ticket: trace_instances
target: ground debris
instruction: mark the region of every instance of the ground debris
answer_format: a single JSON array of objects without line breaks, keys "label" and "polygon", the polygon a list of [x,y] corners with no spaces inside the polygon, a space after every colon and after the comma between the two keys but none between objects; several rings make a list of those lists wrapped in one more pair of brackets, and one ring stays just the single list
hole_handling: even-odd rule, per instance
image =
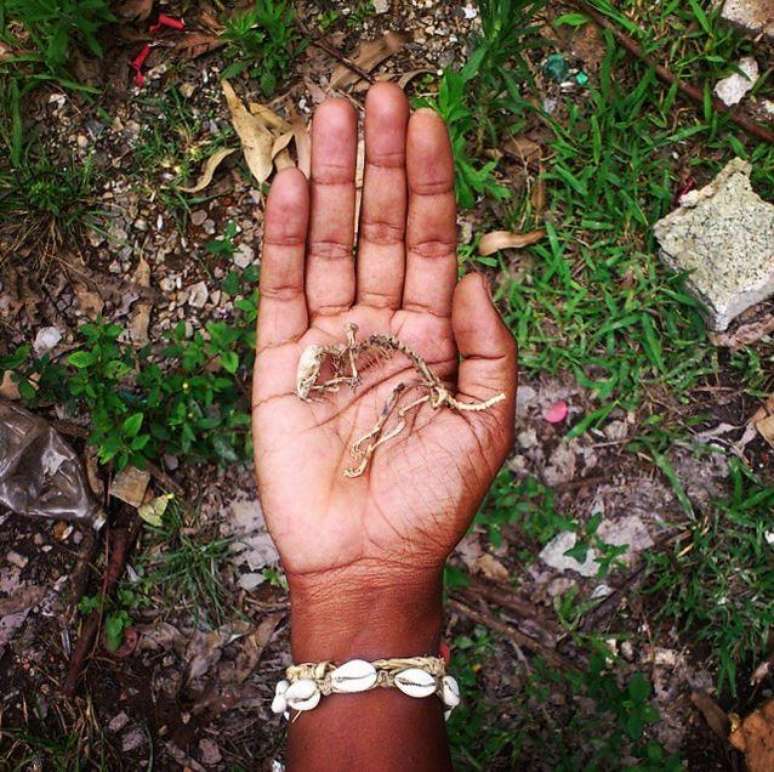
[{"label": "ground debris", "polygon": [[770,700],[760,708],[746,717],[742,722],[730,735],[730,742],[736,748],[744,752],[748,772],[770,772],[774,767],[774,700]]}]

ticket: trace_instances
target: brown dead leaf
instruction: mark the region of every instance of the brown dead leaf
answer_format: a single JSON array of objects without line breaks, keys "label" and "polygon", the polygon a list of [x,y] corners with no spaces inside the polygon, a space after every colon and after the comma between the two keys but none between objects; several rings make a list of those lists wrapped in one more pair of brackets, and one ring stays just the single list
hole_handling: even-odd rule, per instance
[{"label": "brown dead leaf", "polygon": [[248,106],[250,113],[257,116],[262,119],[266,126],[270,129],[274,129],[280,132],[285,133],[291,129],[290,123],[266,106],[260,103],[250,102]]},{"label": "brown dead leaf", "polygon": [[499,250],[512,248],[516,249],[526,247],[539,241],[546,235],[546,231],[542,229],[537,230],[522,234],[509,231],[494,231],[487,234],[482,237],[479,244],[479,254],[482,256],[488,256]]},{"label": "brown dead leaf", "polygon": [[504,152],[518,159],[523,163],[527,164],[534,161],[539,161],[542,157],[542,149],[540,145],[527,137],[521,136],[516,137],[509,137],[503,145]]},{"label": "brown dead leaf", "polygon": [[104,301],[99,293],[91,290],[84,283],[75,283],[73,287],[77,302],[80,309],[89,319],[94,320],[101,314],[104,307]]},{"label": "brown dead leaf", "polygon": [[475,560],[474,565],[475,569],[484,575],[486,578],[496,582],[504,582],[508,580],[509,574],[508,570],[502,563],[489,553],[485,552]]},{"label": "brown dead leaf", "polygon": [[274,166],[277,171],[280,171],[287,168],[293,168],[296,166],[287,148],[280,151],[274,158]]},{"label": "brown dead leaf", "polygon": [[294,135],[294,141],[296,149],[298,167],[308,179],[311,174],[311,141],[307,125],[299,115],[292,119],[292,128]]},{"label": "brown dead leaf", "polygon": [[[388,58],[400,50],[405,44],[406,40],[405,36],[391,31],[385,33],[382,37],[372,41],[366,41],[362,43],[352,61],[368,74],[376,67]],[[359,75],[341,63],[335,69],[332,75],[330,83],[331,87],[341,89],[355,83],[361,79]]]},{"label": "brown dead leaf", "polygon": [[[129,335],[133,343],[139,346],[145,346],[149,341],[148,330],[152,305],[148,302],[138,302],[134,309],[129,324]],[[133,275],[133,281],[140,287],[150,287],[150,267],[146,260],[141,256],[139,260],[138,265]]]},{"label": "brown dead leaf", "polygon": [[543,173],[543,167],[541,162],[539,170],[538,176],[533,186],[531,196],[531,203],[536,217],[540,217],[545,209],[547,200],[546,185]]},{"label": "brown dead leaf", "polygon": [[217,35],[199,32],[192,32],[184,35],[175,46],[175,50],[180,57],[187,60],[194,59],[219,48],[225,45],[225,39]]},{"label": "brown dead leaf", "polygon": [[419,75],[424,74],[434,73],[435,71],[429,68],[421,68],[406,72],[399,78],[398,83],[399,87],[404,90],[409,83],[416,77]]},{"label": "brown dead leaf", "polygon": [[271,151],[271,157],[273,161],[281,152],[287,148],[291,140],[293,140],[294,135],[292,131],[288,131],[274,138],[274,140]]},{"label": "brown dead leaf", "polygon": [[774,448],[774,415],[770,415],[756,422],[755,426],[759,434]]},{"label": "brown dead leaf", "polygon": [[6,399],[13,400],[19,400],[21,396],[18,386],[14,380],[10,371],[7,370],[3,372],[2,378],[0,381],[0,396]]},{"label": "brown dead leaf", "polygon": [[738,728],[731,733],[729,740],[734,747],[745,753],[745,760],[748,772],[770,772],[774,767],[774,699],[770,699],[763,706],[746,717]]},{"label": "brown dead leaf", "polygon": [[214,173],[222,161],[234,152],[236,148],[221,148],[208,158],[196,183],[190,187],[180,187],[179,190],[188,193],[197,193],[203,190],[209,185],[212,180]]},{"label": "brown dead leaf", "polygon": [[752,675],[750,681],[751,685],[757,686],[770,676],[774,670],[774,653],[770,658],[761,663],[755,670]]},{"label": "brown dead leaf", "polygon": [[728,739],[730,728],[730,721],[726,713],[706,692],[697,690],[691,693],[691,701],[694,705],[702,714],[708,726],[712,729],[714,733],[724,740]]},{"label": "brown dead leaf", "polygon": [[734,331],[729,333],[710,333],[709,337],[714,346],[725,347],[735,350],[744,346],[751,345],[770,333],[774,332],[774,314],[770,314],[764,318],[755,322],[743,325]]},{"label": "brown dead leaf", "polygon": [[232,124],[240,139],[245,159],[254,178],[259,185],[267,180],[273,168],[272,156],[273,136],[266,126],[262,118],[249,112],[245,107],[228,82],[224,79],[222,86],[231,115]]},{"label": "brown dead leaf", "polygon": [[110,488],[110,495],[121,500],[136,508],[140,506],[143,502],[146,490],[150,481],[150,473],[146,470],[141,470],[133,466],[127,466],[113,478]]},{"label": "brown dead leaf", "polygon": [[125,0],[112,8],[116,15],[122,19],[130,21],[145,21],[150,16],[154,4],[154,0]]}]

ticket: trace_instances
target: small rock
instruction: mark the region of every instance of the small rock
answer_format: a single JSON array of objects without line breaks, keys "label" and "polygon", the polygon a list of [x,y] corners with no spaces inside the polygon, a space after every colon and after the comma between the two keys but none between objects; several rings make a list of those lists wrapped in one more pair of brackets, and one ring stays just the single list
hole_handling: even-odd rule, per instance
[{"label": "small rock", "polygon": [[598,571],[598,566],[593,549],[588,549],[585,561],[581,563],[572,557],[564,554],[576,545],[577,537],[575,533],[570,531],[566,531],[559,534],[548,543],[539,554],[540,559],[548,566],[560,572],[572,570],[586,577],[591,577],[596,575]]},{"label": "small rock", "polygon": [[244,269],[251,265],[255,259],[255,251],[250,245],[243,242],[238,247],[234,254],[233,259],[234,264],[239,268]]},{"label": "small rock", "polygon": [[122,752],[127,753],[142,747],[146,741],[146,734],[140,729],[135,727],[122,736]]},{"label": "small rock", "polygon": [[190,214],[190,218],[192,225],[196,226],[200,226],[204,223],[207,218],[207,212],[204,210],[196,210]]},{"label": "small rock", "polygon": [[390,0],[373,0],[373,6],[376,14],[380,14],[387,13],[390,9],[391,4]]},{"label": "small rock", "polygon": [[524,449],[528,449],[536,446],[538,442],[537,434],[534,428],[529,428],[519,433],[517,437],[517,441],[520,447]]},{"label": "small rock", "polygon": [[661,257],[673,270],[688,274],[686,285],[709,309],[709,326],[716,331],[724,331],[735,317],[751,306],[767,298],[774,290],[774,261],[771,254],[774,241],[774,204],[767,203],[752,190],[749,178],[751,167],[748,162],[735,157],[710,184],[699,190],[689,192],[682,197],[680,207],[655,224],[654,231],[661,248]]},{"label": "small rock", "polygon": [[613,590],[609,585],[603,583],[595,587],[590,596],[592,600],[602,599],[607,597],[611,594]]},{"label": "small rock", "polygon": [[477,17],[478,11],[473,5],[469,3],[464,6],[463,10],[465,19],[471,20]]},{"label": "small rock", "polygon": [[251,573],[240,574],[238,582],[239,587],[248,592],[253,590],[265,582],[265,577],[263,573]]},{"label": "small rock", "polygon": [[138,218],[133,222],[133,227],[137,230],[142,232],[146,232],[149,226],[146,220],[142,218]]},{"label": "small rock", "polygon": [[62,333],[57,327],[46,327],[40,329],[36,335],[33,345],[35,355],[40,356],[52,350],[62,339]]},{"label": "small rock", "polygon": [[612,421],[603,428],[603,432],[606,438],[612,442],[622,441],[628,437],[628,423],[624,420],[619,421]]},{"label": "small rock", "polygon": [[716,84],[714,92],[728,107],[738,104],[747,93],[751,90],[758,77],[759,71],[756,60],[749,55],[740,60],[737,65],[744,74],[735,73],[721,80]]},{"label": "small rock", "polygon": [[208,289],[206,284],[203,280],[188,288],[188,297],[187,302],[191,307],[200,309],[204,307],[208,299]]},{"label": "small rock", "polygon": [[110,488],[110,495],[123,501],[136,508],[142,504],[150,479],[150,473],[146,470],[141,470],[131,466],[127,466],[113,478]]},{"label": "small rock", "polygon": [[206,219],[202,225],[203,230],[209,235],[213,235],[216,230],[216,223],[211,219]]},{"label": "small rock", "polygon": [[603,542],[616,546],[627,546],[627,551],[619,559],[629,562],[635,554],[654,546],[654,542],[646,526],[640,517],[633,515],[616,520],[605,520],[599,527],[597,534]]},{"label": "small rock", "polygon": [[721,18],[739,28],[750,37],[756,37],[762,33],[770,40],[774,40],[774,16],[771,9],[771,0],[725,0],[721,14]]},{"label": "small rock", "polygon": [[196,84],[188,82],[185,82],[179,86],[179,90],[181,94],[184,98],[189,99],[194,93],[196,89]]},{"label": "small rock", "polygon": [[129,717],[123,710],[111,719],[108,725],[108,731],[115,733],[120,731],[129,723]]},{"label": "small rock", "polygon": [[533,387],[526,385],[520,385],[517,390],[517,398],[516,411],[518,416],[523,416],[527,415],[528,409],[537,402],[537,392]]},{"label": "small rock", "polygon": [[175,278],[172,276],[165,276],[160,280],[159,285],[161,290],[166,293],[171,293],[175,290],[176,286]]},{"label": "small rock", "polygon": [[222,755],[217,744],[211,739],[205,738],[199,741],[199,746],[201,762],[207,766],[214,766],[221,762],[222,759]]},{"label": "small rock", "polygon": [[7,562],[15,566],[20,569],[25,568],[29,562],[29,559],[16,552],[12,550],[7,553],[6,558]]}]

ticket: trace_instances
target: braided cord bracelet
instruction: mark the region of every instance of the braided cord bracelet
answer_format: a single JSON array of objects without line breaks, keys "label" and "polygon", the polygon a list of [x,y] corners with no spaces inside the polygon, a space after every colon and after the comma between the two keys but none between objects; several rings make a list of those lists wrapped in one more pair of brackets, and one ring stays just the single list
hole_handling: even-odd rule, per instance
[{"label": "braided cord bracelet", "polygon": [[445,719],[460,702],[460,691],[456,679],[446,673],[445,659],[435,657],[416,657],[412,658],[382,659],[369,662],[359,659],[354,659],[339,665],[327,661],[289,666],[286,670],[286,677],[277,683],[272,708],[273,713],[284,714],[288,719],[290,708],[300,712],[314,709],[319,704],[321,697],[336,693],[349,694],[367,691],[379,687],[396,688],[410,697],[421,698],[437,695],[446,707]]}]

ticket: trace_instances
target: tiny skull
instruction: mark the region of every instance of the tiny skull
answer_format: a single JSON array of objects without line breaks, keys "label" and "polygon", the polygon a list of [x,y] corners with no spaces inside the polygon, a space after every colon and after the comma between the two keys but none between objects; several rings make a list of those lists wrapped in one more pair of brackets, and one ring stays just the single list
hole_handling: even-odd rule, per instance
[{"label": "tiny skull", "polygon": [[299,398],[308,402],[310,392],[315,384],[319,375],[325,351],[323,346],[318,345],[309,345],[303,351],[299,359],[298,363],[296,379],[296,392]]}]

